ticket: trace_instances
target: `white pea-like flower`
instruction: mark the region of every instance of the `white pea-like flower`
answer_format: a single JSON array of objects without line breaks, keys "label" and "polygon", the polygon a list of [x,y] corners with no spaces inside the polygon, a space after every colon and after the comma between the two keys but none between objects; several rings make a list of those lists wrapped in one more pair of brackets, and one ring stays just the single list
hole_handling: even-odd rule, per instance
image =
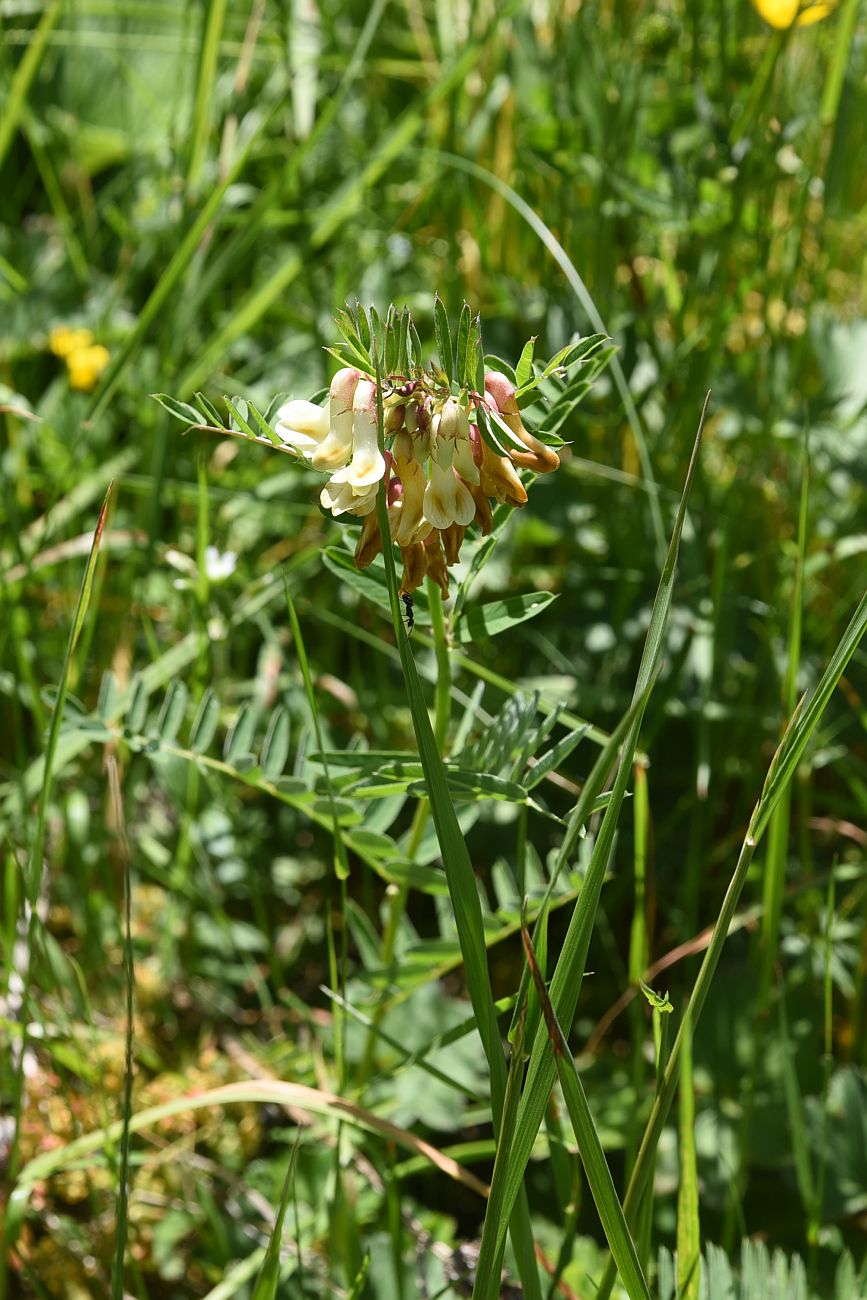
[{"label": "white pea-like flower", "polygon": [[376,414],[376,387],[371,381],[362,379],[356,386],[353,402],[353,449],[351,462],[333,476],[333,483],[349,483],[354,489],[367,488],[378,483],[385,473],[385,461],[379,447]]},{"label": "white pea-like flower", "polygon": [[325,409],[311,402],[300,399],[294,399],[282,404],[277,413],[276,432],[285,444],[292,447],[308,459],[328,435],[329,429],[329,416]]},{"label": "white pea-like flower", "polygon": [[344,367],[336,373],[330,385],[328,422],[330,427],[327,435],[310,456],[310,461],[315,469],[327,471],[337,470],[346,465],[352,455],[353,445],[353,401],[361,376],[359,371],[352,367]]},{"label": "white pea-like flower", "polygon": [[475,516],[475,503],[466,485],[451,468],[443,468],[432,458],[430,465],[430,479],[424,492],[424,514],[435,529],[444,529],[455,523],[467,526]]}]

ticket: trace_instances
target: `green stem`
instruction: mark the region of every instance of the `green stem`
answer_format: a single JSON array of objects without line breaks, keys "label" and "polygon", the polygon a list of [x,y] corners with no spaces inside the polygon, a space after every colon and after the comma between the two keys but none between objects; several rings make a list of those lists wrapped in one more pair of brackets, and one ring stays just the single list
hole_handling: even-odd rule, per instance
[{"label": "green stem", "polygon": [[441,592],[439,587],[433,579],[427,578],[427,588],[437,672],[435,687],[434,716],[434,736],[440,753],[444,758],[448,737],[451,708],[451,675],[448,636]]},{"label": "green stem", "polygon": [[[447,627],[440,588],[433,580],[428,579],[428,593],[434,649],[437,668],[434,701],[434,734],[438,750],[444,756],[451,716],[451,675]],[[391,903],[382,946],[383,969],[387,971],[392,962],[401,920],[406,908],[410,886],[405,883],[390,891]],[[385,986],[379,1001],[374,1011],[359,1075],[359,1082],[362,1087],[370,1075],[377,1043],[377,1032],[385,1013],[389,992]],[[428,799],[423,799],[417,804],[408,837],[406,855],[409,860],[413,861],[429,816],[430,806]]]}]

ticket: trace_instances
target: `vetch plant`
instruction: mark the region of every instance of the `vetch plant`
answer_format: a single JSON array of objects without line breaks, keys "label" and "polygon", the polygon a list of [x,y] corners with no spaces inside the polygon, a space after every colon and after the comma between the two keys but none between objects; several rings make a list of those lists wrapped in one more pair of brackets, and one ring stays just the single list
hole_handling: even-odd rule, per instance
[{"label": "vetch plant", "polygon": [[[403,565],[399,595],[411,595],[428,576],[448,598],[450,568],[458,561],[467,529],[474,526],[483,536],[492,532],[492,503],[522,508],[529,498],[519,470],[543,475],[559,468],[557,431],[614,353],[604,335],[596,334],[571,343],[543,365],[534,361],[534,339],[526,345],[516,368],[483,352],[479,320],[465,303],[454,338],[440,298],[433,305],[438,356],[427,360],[409,310],[390,307],[384,318],[359,306],[339,313],[336,323],[342,340],[331,352],[343,364],[331,381],[325,405],[299,397],[273,404],[264,415],[238,399],[226,398],[232,420],[227,427],[204,397],[198,402],[209,427],[275,444],[328,478],[318,497],[324,510],[343,522],[363,521],[354,556],[357,568],[367,568],[382,550],[382,534],[376,512],[377,492],[385,491],[389,539],[399,547]],[[159,394],[161,404],[188,424],[201,425],[199,411]],[[522,412],[532,404],[543,425],[535,434],[528,429]]]}]

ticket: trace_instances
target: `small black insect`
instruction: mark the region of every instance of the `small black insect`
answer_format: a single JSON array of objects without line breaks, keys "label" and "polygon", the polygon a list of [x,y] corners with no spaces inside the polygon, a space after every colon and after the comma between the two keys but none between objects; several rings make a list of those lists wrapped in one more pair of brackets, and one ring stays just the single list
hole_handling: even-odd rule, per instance
[{"label": "small black insect", "polygon": [[412,597],[408,594],[403,594],[401,598],[404,604],[407,633],[408,635],[412,633],[414,626],[414,609]]}]

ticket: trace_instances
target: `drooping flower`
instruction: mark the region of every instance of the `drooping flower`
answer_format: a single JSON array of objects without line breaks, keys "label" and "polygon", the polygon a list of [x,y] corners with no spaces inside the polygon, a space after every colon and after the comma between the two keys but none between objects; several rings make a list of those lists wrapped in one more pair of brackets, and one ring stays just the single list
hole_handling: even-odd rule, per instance
[{"label": "drooping flower", "polygon": [[424,491],[424,514],[434,528],[442,530],[456,523],[466,525],[473,521],[475,513],[475,504],[467,486],[451,466],[444,468],[433,458],[430,465],[430,479]]},{"label": "drooping flower", "polygon": [[495,371],[485,373],[485,390],[493,399],[504,422],[516,438],[527,448],[526,452],[509,451],[514,464],[538,473],[548,473],[556,470],[560,463],[558,454],[527,431],[523,423],[517,401],[517,390],[505,374]]},{"label": "drooping flower", "polygon": [[376,419],[376,388],[374,383],[362,378],[356,386],[352,407],[353,423],[352,456],[350,463],[333,475],[332,483],[350,483],[354,489],[368,488],[377,483],[385,474],[385,461],[379,447]]},{"label": "drooping flower", "polygon": [[353,400],[361,375],[357,368],[347,367],[338,371],[331,383],[329,397],[329,433],[310,455],[310,461],[315,469],[328,471],[337,470],[346,464],[352,454],[354,421],[353,412]]}]

